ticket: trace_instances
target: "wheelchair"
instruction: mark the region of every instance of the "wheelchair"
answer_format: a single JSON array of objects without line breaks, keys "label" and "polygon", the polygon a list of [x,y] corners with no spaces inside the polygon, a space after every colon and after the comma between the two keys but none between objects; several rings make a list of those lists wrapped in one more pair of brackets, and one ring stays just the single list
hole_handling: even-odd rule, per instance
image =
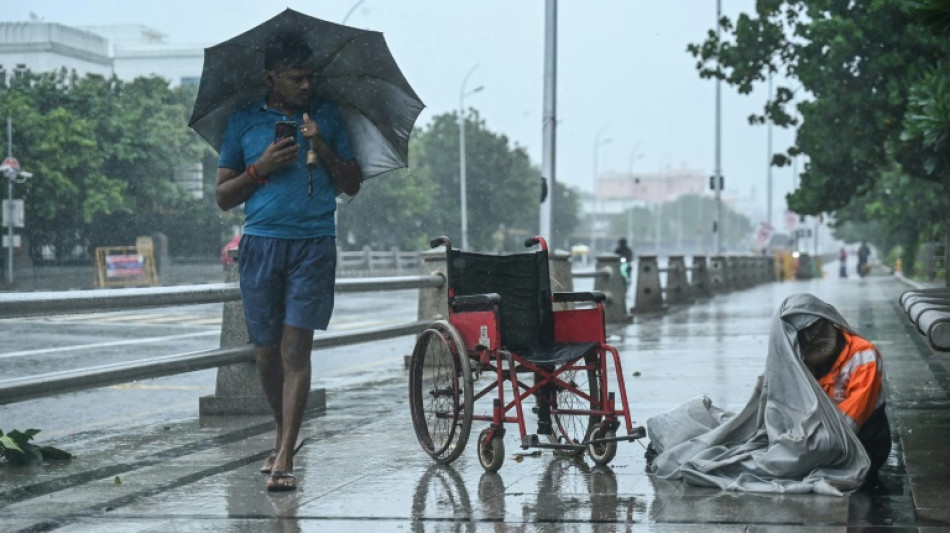
[{"label": "wheelchair", "polygon": [[[497,472],[503,464],[505,424],[517,424],[521,448],[550,448],[572,457],[587,452],[597,465],[608,465],[616,455],[618,442],[636,440],[647,436],[643,427],[633,427],[618,350],[606,343],[603,303],[607,297],[601,292],[551,293],[547,245],[542,237],[527,238],[525,247],[540,246],[540,251],[504,255],[473,253],[453,249],[447,237],[432,239],[431,247],[445,246],[448,293],[448,319],[434,321],[418,336],[410,361],[409,393],[412,422],[421,447],[436,463],[449,464],[461,455],[467,443],[473,420],[490,424],[477,435],[477,454],[481,465],[487,472]],[[537,433],[528,435],[526,413],[529,408],[537,416]],[[619,389],[619,402],[609,388],[611,369]],[[491,408],[475,413],[475,403],[491,399]],[[625,434],[618,435],[622,423]],[[479,385],[480,378],[489,383]]]}]

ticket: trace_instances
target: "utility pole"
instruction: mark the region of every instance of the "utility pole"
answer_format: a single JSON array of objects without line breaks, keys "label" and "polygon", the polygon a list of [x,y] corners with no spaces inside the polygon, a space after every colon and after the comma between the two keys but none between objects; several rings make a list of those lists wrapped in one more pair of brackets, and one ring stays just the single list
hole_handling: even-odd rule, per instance
[{"label": "utility pole", "polygon": [[18,225],[16,213],[20,210],[14,206],[13,193],[13,182],[24,183],[28,178],[32,177],[32,173],[20,170],[19,162],[12,156],[12,120],[8,115],[7,122],[7,141],[8,155],[0,165],[0,176],[8,178],[8,200],[4,201],[3,212],[4,223],[7,227],[6,243],[7,249],[7,282],[13,284],[13,269],[14,227]]},{"label": "utility pole", "polygon": [[556,247],[562,243],[561,236],[556,234],[553,223],[553,214],[555,207],[555,197],[556,125],[556,112],[557,28],[557,0],[546,0],[545,9],[544,85],[543,90],[543,113],[542,124],[543,134],[542,157],[542,187],[547,191],[541,198],[539,220],[539,234],[547,238],[552,246]]},{"label": "utility pole", "polygon": [[[715,93],[715,167],[714,171],[713,184],[715,192],[716,210],[713,226],[713,230],[715,235],[715,252],[717,256],[721,254],[721,235],[722,231],[721,224],[721,190],[723,186],[723,182],[721,166],[721,81],[717,79]],[[717,42],[721,40],[721,27],[720,23],[721,15],[721,0],[717,0],[716,26]]]}]

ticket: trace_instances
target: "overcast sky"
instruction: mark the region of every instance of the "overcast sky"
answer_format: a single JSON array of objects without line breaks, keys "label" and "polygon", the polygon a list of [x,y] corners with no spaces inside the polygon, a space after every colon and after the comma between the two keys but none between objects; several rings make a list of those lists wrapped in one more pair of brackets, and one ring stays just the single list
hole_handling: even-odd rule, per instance
[{"label": "overcast sky", "polygon": [[[477,65],[468,82],[467,89],[483,86],[483,90],[466,98],[465,105],[477,108],[491,130],[507,135],[511,141],[526,148],[532,160],[540,167],[542,154],[544,0],[348,0],[332,1],[164,0],[144,3],[125,0],[33,0],[21,3],[5,2],[3,20],[28,20],[31,11],[46,21],[75,25],[112,24],[144,24],[167,34],[169,42],[205,46],[233,37],[288,7],[338,23],[353,9],[347,24],[383,32],[403,72],[427,106],[416,126],[427,125],[434,115],[458,109],[461,84],[467,72]],[[599,170],[654,172],[661,168],[685,166],[709,174],[714,168],[714,81],[699,79],[694,60],[686,51],[687,44],[700,41],[715,22],[716,2],[709,0],[561,0],[558,7],[558,119],[557,180],[592,191],[595,139],[610,139],[599,147]],[[766,97],[765,84],[746,97],[724,84],[722,91],[722,167],[728,194],[740,198],[747,206],[753,197],[760,212],[751,214],[755,223],[764,219],[767,181],[767,135],[765,126],[749,126],[746,116],[761,109]],[[773,169],[773,224],[780,226],[785,193],[792,189],[792,169]],[[730,16],[753,9],[755,0],[725,0],[722,13]],[[773,130],[774,150],[784,150],[794,141],[791,130]]]}]

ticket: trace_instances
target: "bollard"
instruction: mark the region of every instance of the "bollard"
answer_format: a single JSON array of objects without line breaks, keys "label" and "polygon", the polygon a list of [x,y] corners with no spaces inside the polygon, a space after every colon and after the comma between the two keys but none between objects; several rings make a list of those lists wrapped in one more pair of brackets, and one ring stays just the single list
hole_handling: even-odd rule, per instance
[{"label": "bollard", "polygon": [[[417,316],[419,320],[448,320],[448,283],[446,282],[439,288],[419,288]],[[444,246],[434,249],[421,252],[421,273],[425,275],[430,274],[441,274],[447,281],[446,252]]]},{"label": "bollard", "polygon": [[[223,366],[218,368],[214,395],[199,397],[199,416],[227,416],[272,415],[273,412],[261,388],[256,361]],[[249,344],[242,302],[224,302],[223,307],[220,347],[231,347]],[[311,389],[307,402],[306,411],[324,411],[326,406],[325,389]],[[227,265],[225,272],[225,282],[235,282],[239,280],[237,263]],[[237,249],[228,251],[232,258],[237,258]]]},{"label": "bollard", "polygon": [[667,305],[688,303],[690,298],[689,292],[689,287],[686,275],[685,261],[683,256],[669,256],[666,271],[666,287],[663,289]]},{"label": "bollard", "polygon": [[663,297],[660,285],[659,272],[657,260],[657,256],[640,256],[638,260],[638,271],[636,288],[634,312],[647,312],[660,310],[664,307]]},{"label": "bollard", "polygon": [[629,321],[626,311],[626,285],[620,272],[621,258],[615,254],[596,255],[595,269],[597,273],[604,273],[604,275],[599,275],[594,278],[594,290],[603,292],[608,296],[604,304],[605,323],[621,323]]},{"label": "bollard", "polygon": [[710,289],[713,293],[723,293],[729,291],[726,276],[726,264],[724,256],[715,256],[710,259],[709,269]]},{"label": "bollard", "polygon": [[711,296],[712,292],[710,286],[710,277],[705,256],[693,256],[692,261],[692,269],[690,291],[692,298],[703,298]]}]

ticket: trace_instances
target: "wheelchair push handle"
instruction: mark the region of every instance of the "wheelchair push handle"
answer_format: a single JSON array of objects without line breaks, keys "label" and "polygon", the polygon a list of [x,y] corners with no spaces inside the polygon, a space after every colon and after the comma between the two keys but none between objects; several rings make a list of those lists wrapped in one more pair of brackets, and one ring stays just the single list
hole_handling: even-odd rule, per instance
[{"label": "wheelchair push handle", "polygon": [[548,248],[547,244],[544,238],[540,236],[536,236],[528,238],[524,241],[524,246],[528,248],[532,247],[532,246],[540,244],[542,250],[547,250]]},{"label": "wheelchair push handle", "polygon": [[431,248],[436,248],[443,245],[445,246],[447,250],[451,250],[451,243],[448,237],[443,235],[430,240],[429,244]]}]

